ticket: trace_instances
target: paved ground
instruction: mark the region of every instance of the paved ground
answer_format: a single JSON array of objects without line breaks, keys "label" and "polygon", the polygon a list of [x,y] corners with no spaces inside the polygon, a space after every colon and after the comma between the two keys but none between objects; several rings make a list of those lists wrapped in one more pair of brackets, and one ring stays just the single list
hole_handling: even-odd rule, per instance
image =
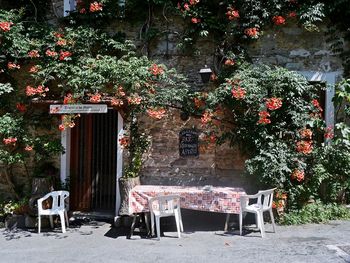
[{"label": "paved ground", "polygon": [[261,239],[259,232],[246,230],[244,236],[239,236],[237,230],[233,229],[226,234],[223,230],[224,216],[210,216],[212,221],[203,223],[195,220],[201,220],[200,216],[194,216],[192,223],[186,223],[186,216],[183,215],[185,231],[181,239],[176,238],[176,234],[173,230],[171,221],[165,222],[165,236],[159,241],[138,236],[141,233],[135,232],[133,239],[126,239],[126,229],[120,228],[112,228],[110,224],[92,221],[88,224],[72,226],[65,234],[60,233],[59,228],[38,234],[34,231],[15,230],[9,231],[0,228],[0,262],[8,263],[15,262],[148,262],[208,262],[212,263],[231,262],[279,262],[301,262],[314,263],[325,262],[329,263],[350,262],[350,229],[350,221],[333,221],[327,224],[317,225],[289,226],[277,226],[277,233],[272,233],[271,225],[266,225],[267,234],[265,239]]}]

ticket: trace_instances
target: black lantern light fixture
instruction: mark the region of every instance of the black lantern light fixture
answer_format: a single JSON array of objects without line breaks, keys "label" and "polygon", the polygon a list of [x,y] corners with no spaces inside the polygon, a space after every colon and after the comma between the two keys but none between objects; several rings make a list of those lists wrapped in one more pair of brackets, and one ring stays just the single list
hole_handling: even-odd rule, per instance
[{"label": "black lantern light fixture", "polygon": [[212,72],[212,70],[205,65],[205,67],[201,69],[200,69],[199,73],[201,77],[203,83],[205,84],[209,82]]}]

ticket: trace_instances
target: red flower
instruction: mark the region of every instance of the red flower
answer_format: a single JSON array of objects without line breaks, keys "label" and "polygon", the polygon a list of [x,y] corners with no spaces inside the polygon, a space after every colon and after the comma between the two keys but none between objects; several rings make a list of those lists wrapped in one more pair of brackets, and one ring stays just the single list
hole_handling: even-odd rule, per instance
[{"label": "red flower", "polygon": [[118,86],[118,95],[123,97],[123,96],[127,95],[126,94],[122,86]]},{"label": "red flower", "polygon": [[63,38],[63,34],[62,33],[54,32],[53,31],[53,35],[57,38]]},{"label": "red flower", "polygon": [[11,27],[13,24],[12,22],[0,22],[0,28],[3,32],[7,32],[10,31]]},{"label": "red flower", "polygon": [[124,104],[123,100],[114,98],[112,98],[111,101],[111,105],[114,106],[122,106]]},{"label": "red flower", "polygon": [[64,124],[60,124],[58,127],[58,128],[60,131],[64,131],[66,127],[65,128]]},{"label": "red flower", "polygon": [[128,97],[127,100],[129,104],[139,105],[141,103],[142,99],[141,97],[136,96],[134,97]]},{"label": "red flower", "polygon": [[119,140],[118,139],[119,143],[123,149],[124,148],[127,147],[129,144],[129,137],[127,136],[122,136]]},{"label": "red flower", "polygon": [[184,5],[184,9],[188,11],[189,10],[190,10],[189,4],[185,3]]},{"label": "red flower", "polygon": [[162,108],[158,109],[148,109],[147,112],[150,117],[156,119],[160,119],[165,116],[166,110]]},{"label": "red flower", "polygon": [[99,103],[101,100],[101,94],[97,93],[93,94],[92,94],[89,101],[93,103]]},{"label": "red flower", "polygon": [[311,153],[313,148],[312,143],[312,141],[298,141],[297,144],[297,151],[307,155]]},{"label": "red flower", "polygon": [[294,180],[298,180],[296,181],[300,182],[304,180],[304,171],[302,170],[294,169],[291,175],[291,179]]},{"label": "red flower", "polygon": [[67,43],[68,42],[64,39],[60,39],[55,43],[59,46],[65,46]]},{"label": "red flower", "polygon": [[277,25],[281,25],[285,23],[285,18],[281,16],[274,16],[272,19],[273,22]]},{"label": "red flower", "polygon": [[152,75],[156,76],[160,75],[164,73],[164,71],[162,67],[157,65],[158,64],[154,64],[149,68],[149,72],[150,71]]},{"label": "red flower", "polygon": [[46,96],[45,92],[49,91],[49,89],[44,87],[45,86],[40,85],[36,88],[32,88],[34,87],[28,85],[26,88],[26,95],[29,96],[37,95],[37,94],[44,97]]},{"label": "red flower", "polygon": [[253,38],[257,37],[259,32],[257,27],[256,29],[255,27],[253,28],[248,28],[244,30],[244,33],[248,36]]},{"label": "red flower", "polygon": [[67,93],[64,97],[63,104],[65,104],[74,103],[73,96],[71,93]]},{"label": "red flower", "polygon": [[259,118],[258,124],[267,124],[271,123],[271,120],[269,119],[270,115],[270,113],[266,111],[260,111],[259,114],[260,120]]},{"label": "red flower", "polygon": [[48,50],[46,50],[45,54],[50,57],[54,57],[57,56],[57,52],[53,51],[52,52],[49,48]]},{"label": "red flower", "polygon": [[280,98],[276,98],[275,97],[267,99],[266,100],[266,107],[270,110],[274,110],[279,109],[282,105],[282,100]]},{"label": "red flower", "polygon": [[332,139],[334,136],[333,130],[332,127],[327,127],[325,131],[324,138],[328,139]]},{"label": "red flower", "polygon": [[228,66],[231,66],[235,64],[235,62],[233,60],[229,59],[227,59],[224,64]]},{"label": "red flower", "polygon": [[245,89],[238,86],[237,88],[233,88],[231,91],[233,97],[237,99],[237,100],[244,99],[245,95],[246,95],[246,91]]},{"label": "red flower", "polygon": [[30,73],[34,73],[38,72],[38,67],[39,66],[36,65],[32,66],[29,70]]},{"label": "red flower", "polygon": [[97,2],[94,2],[90,4],[90,9],[89,7],[90,12],[95,12],[102,11],[103,9],[103,5],[101,3]]},{"label": "red flower", "polygon": [[17,103],[16,106],[17,110],[21,112],[25,112],[26,111],[26,107],[25,104],[21,103]]},{"label": "red flower", "polygon": [[18,64],[16,64],[12,62],[8,62],[7,66],[9,70],[10,69],[11,70],[16,69],[20,69],[20,65]]},{"label": "red flower", "polygon": [[216,81],[218,78],[215,73],[212,73],[210,77],[211,82],[212,81]]},{"label": "red flower", "polygon": [[289,13],[288,16],[289,18],[293,18],[297,16],[297,13],[293,11]]},{"label": "red flower", "polygon": [[312,135],[313,135],[312,131],[309,129],[305,129],[307,128],[300,130],[299,132],[302,138],[305,139],[312,139]]},{"label": "red flower", "polygon": [[276,202],[274,200],[272,203],[272,208],[275,209],[277,208]]},{"label": "red flower", "polygon": [[196,24],[201,22],[201,19],[193,17],[191,20],[192,23]]},{"label": "red flower", "polygon": [[84,14],[87,12],[85,8],[81,8],[79,11],[79,13]]},{"label": "red flower", "polygon": [[203,113],[203,117],[202,115],[201,120],[202,124],[206,124],[212,120],[212,114],[210,112],[206,111]]},{"label": "red flower", "polygon": [[35,58],[40,57],[39,52],[36,50],[32,50],[28,52],[28,56],[31,58]]},{"label": "red flower", "polygon": [[32,151],[33,149],[33,147],[28,145],[23,149],[26,151]]},{"label": "red flower", "polygon": [[64,60],[72,55],[72,53],[68,51],[60,51],[60,53],[59,60],[63,61]]},{"label": "red flower", "polygon": [[230,20],[235,20],[239,18],[240,16],[238,10],[235,10],[231,7],[226,8],[229,10],[226,13],[227,18]]},{"label": "red flower", "polygon": [[190,5],[195,5],[201,1],[199,0],[190,0],[189,3],[190,1]]},{"label": "red flower", "polygon": [[5,145],[11,144],[15,145],[16,141],[17,143],[17,138],[15,137],[7,137],[9,138],[5,138],[4,137],[3,142]]},{"label": "red flower", "polygon": [[312,102],[313,106],[319,111],[322,112],[323,110],[319,103],[320,102],[316,99],[313,99]]}]

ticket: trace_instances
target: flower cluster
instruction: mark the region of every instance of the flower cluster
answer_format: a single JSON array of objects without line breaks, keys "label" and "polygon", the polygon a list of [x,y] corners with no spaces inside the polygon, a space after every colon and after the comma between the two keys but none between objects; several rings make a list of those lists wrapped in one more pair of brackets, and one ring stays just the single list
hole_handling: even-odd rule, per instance
[{"label": "flower cluster", "polygon": [[39,95],[43,97],[47,96],[46,95],[45,92],[49,91],[49,88],[46,87],[46,89],[44,86],[40,85],[36,88],[33,87],[28,85],[26,88],[26,95],[29,96]]},{"label": "flower cluster", "polygon": [[201,119],[201,121],[203,125],[208,123],[212,121],[212,113],[208,112],[210,111],[205,111],[202,116]]},{"label": "flower cluster", "polygon": [[53,51],[49,49],[48,50],[47,49],[45,53],[46,55],[47,56],[52,57],[56,57],[58,55],[57,52]]},{"label": "flower cluster", "polygon": [[266,99],[266,104],[265,102],[266,107],[270,110],[275,110],[280,108],[281,106],[282,108],[282,100],[280,98],[276,98],[274,97],[272,98]]},{"label": "flower cluster", "polygon": [[11,27],[13,24],[12,22],[8,22],[4,21],[6,22],[0,22],[0,28],[3,32],[7,32],[10,31]]},{"label": "flower cluster", "polygon": [[240,16],[238,10],[236,10],[230,6],[227,8],[228,12],[227,10],[226,15],[229,20],[237,20]]},{"label": "flower cluster", "polygon": [[296,181],[301,182],[303,181],[305,176],[304,177],[304,172],[303,170],[295,169],[294,169],[291,175],[291,179],[294,180],[298,180]]},{"label": "flower cluster", "polygon": [[8,62],[7,66],[9,70],[10,69],[11,70],[16,69],[20,69],[20,65],[18,64],[16,64],[12,62]]},{"label": "flower cluster", "polygon": [[103,10],[103,5],[101,3],[94,1],[96,2],[91,3],[90,6],[89,10],[93,13],[94,12],[98,12]]},{"label": "flower cluster", "polygon": [[236,86],[238,87],[233,87],[231,91],[232,95],[235,99],[240,100],[244,99],[246,94],[246,90],[245,89],[240,87],[241,86]]},{"label": "flower cluster", "polygon": [[69,57],[73,54],[71,52],[67,51],[60,51],[60,52],[59,60],[63,61],[61,60],[67,60],[65,59]]},{"label": "flower cluster", "polygon": [[304,139],[311,140],[312,138],[312,136],[313,134],[311,129],[303,128],[305,129],[300,130],[299,133],[300,134],[302,139]]},{"label": "flower cluster", "polygon": [[271,120],[269,119],[270,115],[270,113],[266,111],[260,111],[259,114],[260,120],[259,118],[258,124],[267,124],[271,123]]},{"label": "flower cluster", "polygon": [[4,137],[3,142],[5,145],[9,145],[10,144],[15,145],[16,141],[17,143],[17,138],[15,137],[7,137],[9,138],[5,138]]},{"label": "flower cluster", "polygon": [[72,114],[70,115],[61,115],[61,118],[62,122],[58,127],[58,128],[60,131],[64,131],[65,129],[69,127],[70,128],[74,128],[75,126],[74,118],[80,117],[80,114],[75,114],[77,115]]},{"label": "flower cluster", "polygon": [[40,57],[39,51],[37,50],[32,50],[28,52],[28,57],[32,58],[36,58]]},{"label": "flower cluster", "polygon": [[272,18],[272,22],[273,21],[275,25],[281,25],[285,24],[285,18],[282,16],[275,16]]},{"label": "flower cluster", "polygon": [[235,61],[231,59],[227,59],[224,64],[227,66],[233,66],[235,63]]},{"label": "flower cluster", "polygon": [[154,76],[158,76],[164,73],[164,69],[160,66],[156,65],[158,64],[153,64],[149,69],[150,73]]},{"label": "flower cluster", "polygon": [[39,69],[40,68],[36,65],[33,66],[29,69],[29,73],[37,73]]},{"label": "flower cluster", "polygon": [[254,27],[252,28],[247,28],[244,30],[244,34],[252,38],[257,38],[259,34],[259,32],[258,28]]},{"label": "flower cluster", "polygon": [[99,103],[101,100],[101,94],[97,93],[93,94],[90,94],[90,99],[88,100],[92,103]]},{"label": "flower cluster", "polygon": [[297,147],[297,151],[302,153],[306,155],[311,153],[313,148],[312,141],[298,141],[297,144],[296,149]]},{"label": "flower cluster", "polygon": [[25,112],[26,111],[26,107],[25,104],[21,103],[17,103],[16,106],[17,110],[21,112]]},{"label": "flower cluster", "polygon": [[130,140],[129,136],[123,135],[125,136],[121,136],[118,141],[122,148],[127,148],[129,146]]},{"label": "flower cluster", "polygon": [[156,119],[160,119],[164,117],[165,116],[166,110],[162,108],[158,108],[160,109],[148,109],[147,112],[150,117]]},{"label": "flower cluster", "polygon": [[128,97],[127,100],[129,104],[134,105],[139,105],[141,103],[142,99],[142,98],[136,95],[134,96]]},{"label": "flower cluster", "polygon": [[111,98],[111,104],[112,106],[116,106],[118,107],[124,105],[124,103],[122,99],[114,98],[115,97]]},{"label": "flower cluster", "polygon": [[334,136],[333,129],[332,127],[328,127],[325,129],[324,138],[327,139],[332,139]]}]

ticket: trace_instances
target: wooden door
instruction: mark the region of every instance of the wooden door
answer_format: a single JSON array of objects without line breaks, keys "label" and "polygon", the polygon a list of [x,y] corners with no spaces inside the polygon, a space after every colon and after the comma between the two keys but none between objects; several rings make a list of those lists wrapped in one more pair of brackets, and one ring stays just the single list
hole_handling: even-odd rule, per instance
[{"label": "wooden door", "polygon": [[116,174],[118,114],[114,109],[105,114],[84,114],[77,120],[76,125],[72,130],[71,135],[71,171],[70,175],[71,209],[78,211],[96,211],[111,212],[115,210],[116,192]]}]

